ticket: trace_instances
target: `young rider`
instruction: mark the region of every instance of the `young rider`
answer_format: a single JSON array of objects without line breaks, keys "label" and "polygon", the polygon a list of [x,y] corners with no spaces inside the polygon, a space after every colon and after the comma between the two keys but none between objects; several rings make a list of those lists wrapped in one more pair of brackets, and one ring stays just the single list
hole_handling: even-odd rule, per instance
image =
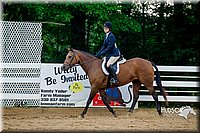
[{"label": "young rider", "polygon": [[106,55],[106,59],[107,63],[106,64],[106,68],[109,73],[112,76],[111,81],[113,84],[117,84],[118,83],[117,78],[117,76],[114,71],[113,64],[119,59],[121,54],[120,55],[120,51],[116,44],[116,39],[113,33],[111,32],[112,28],[112,23],[110,22],[105,22],[104,25],[104,31],[106,35],[105,36],[103,44],[101,50],[97,53],[96,57],[98,57],[98,58],[102,55]]}]

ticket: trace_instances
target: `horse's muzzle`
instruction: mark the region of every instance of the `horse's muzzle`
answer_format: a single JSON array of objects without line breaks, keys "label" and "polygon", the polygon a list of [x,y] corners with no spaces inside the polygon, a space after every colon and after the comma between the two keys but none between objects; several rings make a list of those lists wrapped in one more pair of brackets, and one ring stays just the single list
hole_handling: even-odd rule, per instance
[{"label": "horse's muzzle", "polygon": [[63,70],[67,70],[71,67],[68,65],[63,64],[61,67],[62,72]]}]

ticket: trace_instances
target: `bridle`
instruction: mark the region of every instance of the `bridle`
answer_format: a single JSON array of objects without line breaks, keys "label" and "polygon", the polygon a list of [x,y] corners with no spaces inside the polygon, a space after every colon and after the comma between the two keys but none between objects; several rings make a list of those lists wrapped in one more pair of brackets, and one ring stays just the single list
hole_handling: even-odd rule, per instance
[{"label": "bridle", "polygon": [[73,64],[71,64],[74,59],[75,59],[77,63],[78,61],[76,57],[76,55],[74,51],[71,51],[73,54],[70,60],[70,62],[66,62],[69,67],[70,68],[76,66],[82,65],[93,61],[98,59],[99,58],[92,59],[88,61],[77,64],[71,65]]},{"label": "bridle", "polygon": [[74,50],[73,52],[72,50],[73,54],[70,60],[70,62],[66,62],[69,67],[70,68],[74,66],[74,65],[71,64],[75,57],[76,61],[77,61],[75,54]]}]

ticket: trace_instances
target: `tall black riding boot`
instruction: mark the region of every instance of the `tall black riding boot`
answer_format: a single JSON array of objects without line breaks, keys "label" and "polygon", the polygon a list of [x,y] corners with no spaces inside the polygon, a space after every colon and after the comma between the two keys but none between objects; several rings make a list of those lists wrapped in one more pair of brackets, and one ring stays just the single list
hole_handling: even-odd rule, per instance
[{"label": "tall black riding boot", "polygon": [[111,75],[112,76],[111,81],[113,84],[118,84],[116,72],[115,74],[114,69],[112,65],[111,64],[108,68],[109,72]]}]

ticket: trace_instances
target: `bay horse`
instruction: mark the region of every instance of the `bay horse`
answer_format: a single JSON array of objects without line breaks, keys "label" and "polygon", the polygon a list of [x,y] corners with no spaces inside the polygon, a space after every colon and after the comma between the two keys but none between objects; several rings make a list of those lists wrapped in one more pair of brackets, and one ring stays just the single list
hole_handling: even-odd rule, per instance
[{"label": "bay horse", "polygon": [[[156,83],[159,89],[165,100],[165,101],[166,106],[168,104],[166,95],[165,90],[162,86],[158,69],[155,64],[147,60],[140,58],[133,58],[128,60],[127,59],[126,63],[120,65],[120,70],[117,76],[119,82],[120,83],[115,86],[122,86],[128,83],[132,82],[133,86],[133,94],[134,96],[132,104],[128,112],[130,115],[133,111],[136,103],[139,97],[139,90],[142,84],[147,88],[155,101],[156,106],[158,114],[161,115],[161,108],[160,104],[158,100],[158,96],[155,92],[153,85],[154,77],[154,71],[153,66],[156,70]],[[101,67],[102,61],[102,59],[98,59],[93,55],[79,50],[71,49],[73,48],[68,48],[68,52],[62,68],[66,70],[76,65],[80,65],[87,75],[88,75],[91,86],[91,89],[90,94],[85,107],[82,113],[80,114],[83,119],[85,117],[84,116],[87,112],[89,106],[97,92],[99,92],[103,102],[111,113],[116,117],[117,116],[115,111],[111,108],[106,99],[106,95],[105,90],[107,87],[108,76],[106,76],[103,72]]]}]

